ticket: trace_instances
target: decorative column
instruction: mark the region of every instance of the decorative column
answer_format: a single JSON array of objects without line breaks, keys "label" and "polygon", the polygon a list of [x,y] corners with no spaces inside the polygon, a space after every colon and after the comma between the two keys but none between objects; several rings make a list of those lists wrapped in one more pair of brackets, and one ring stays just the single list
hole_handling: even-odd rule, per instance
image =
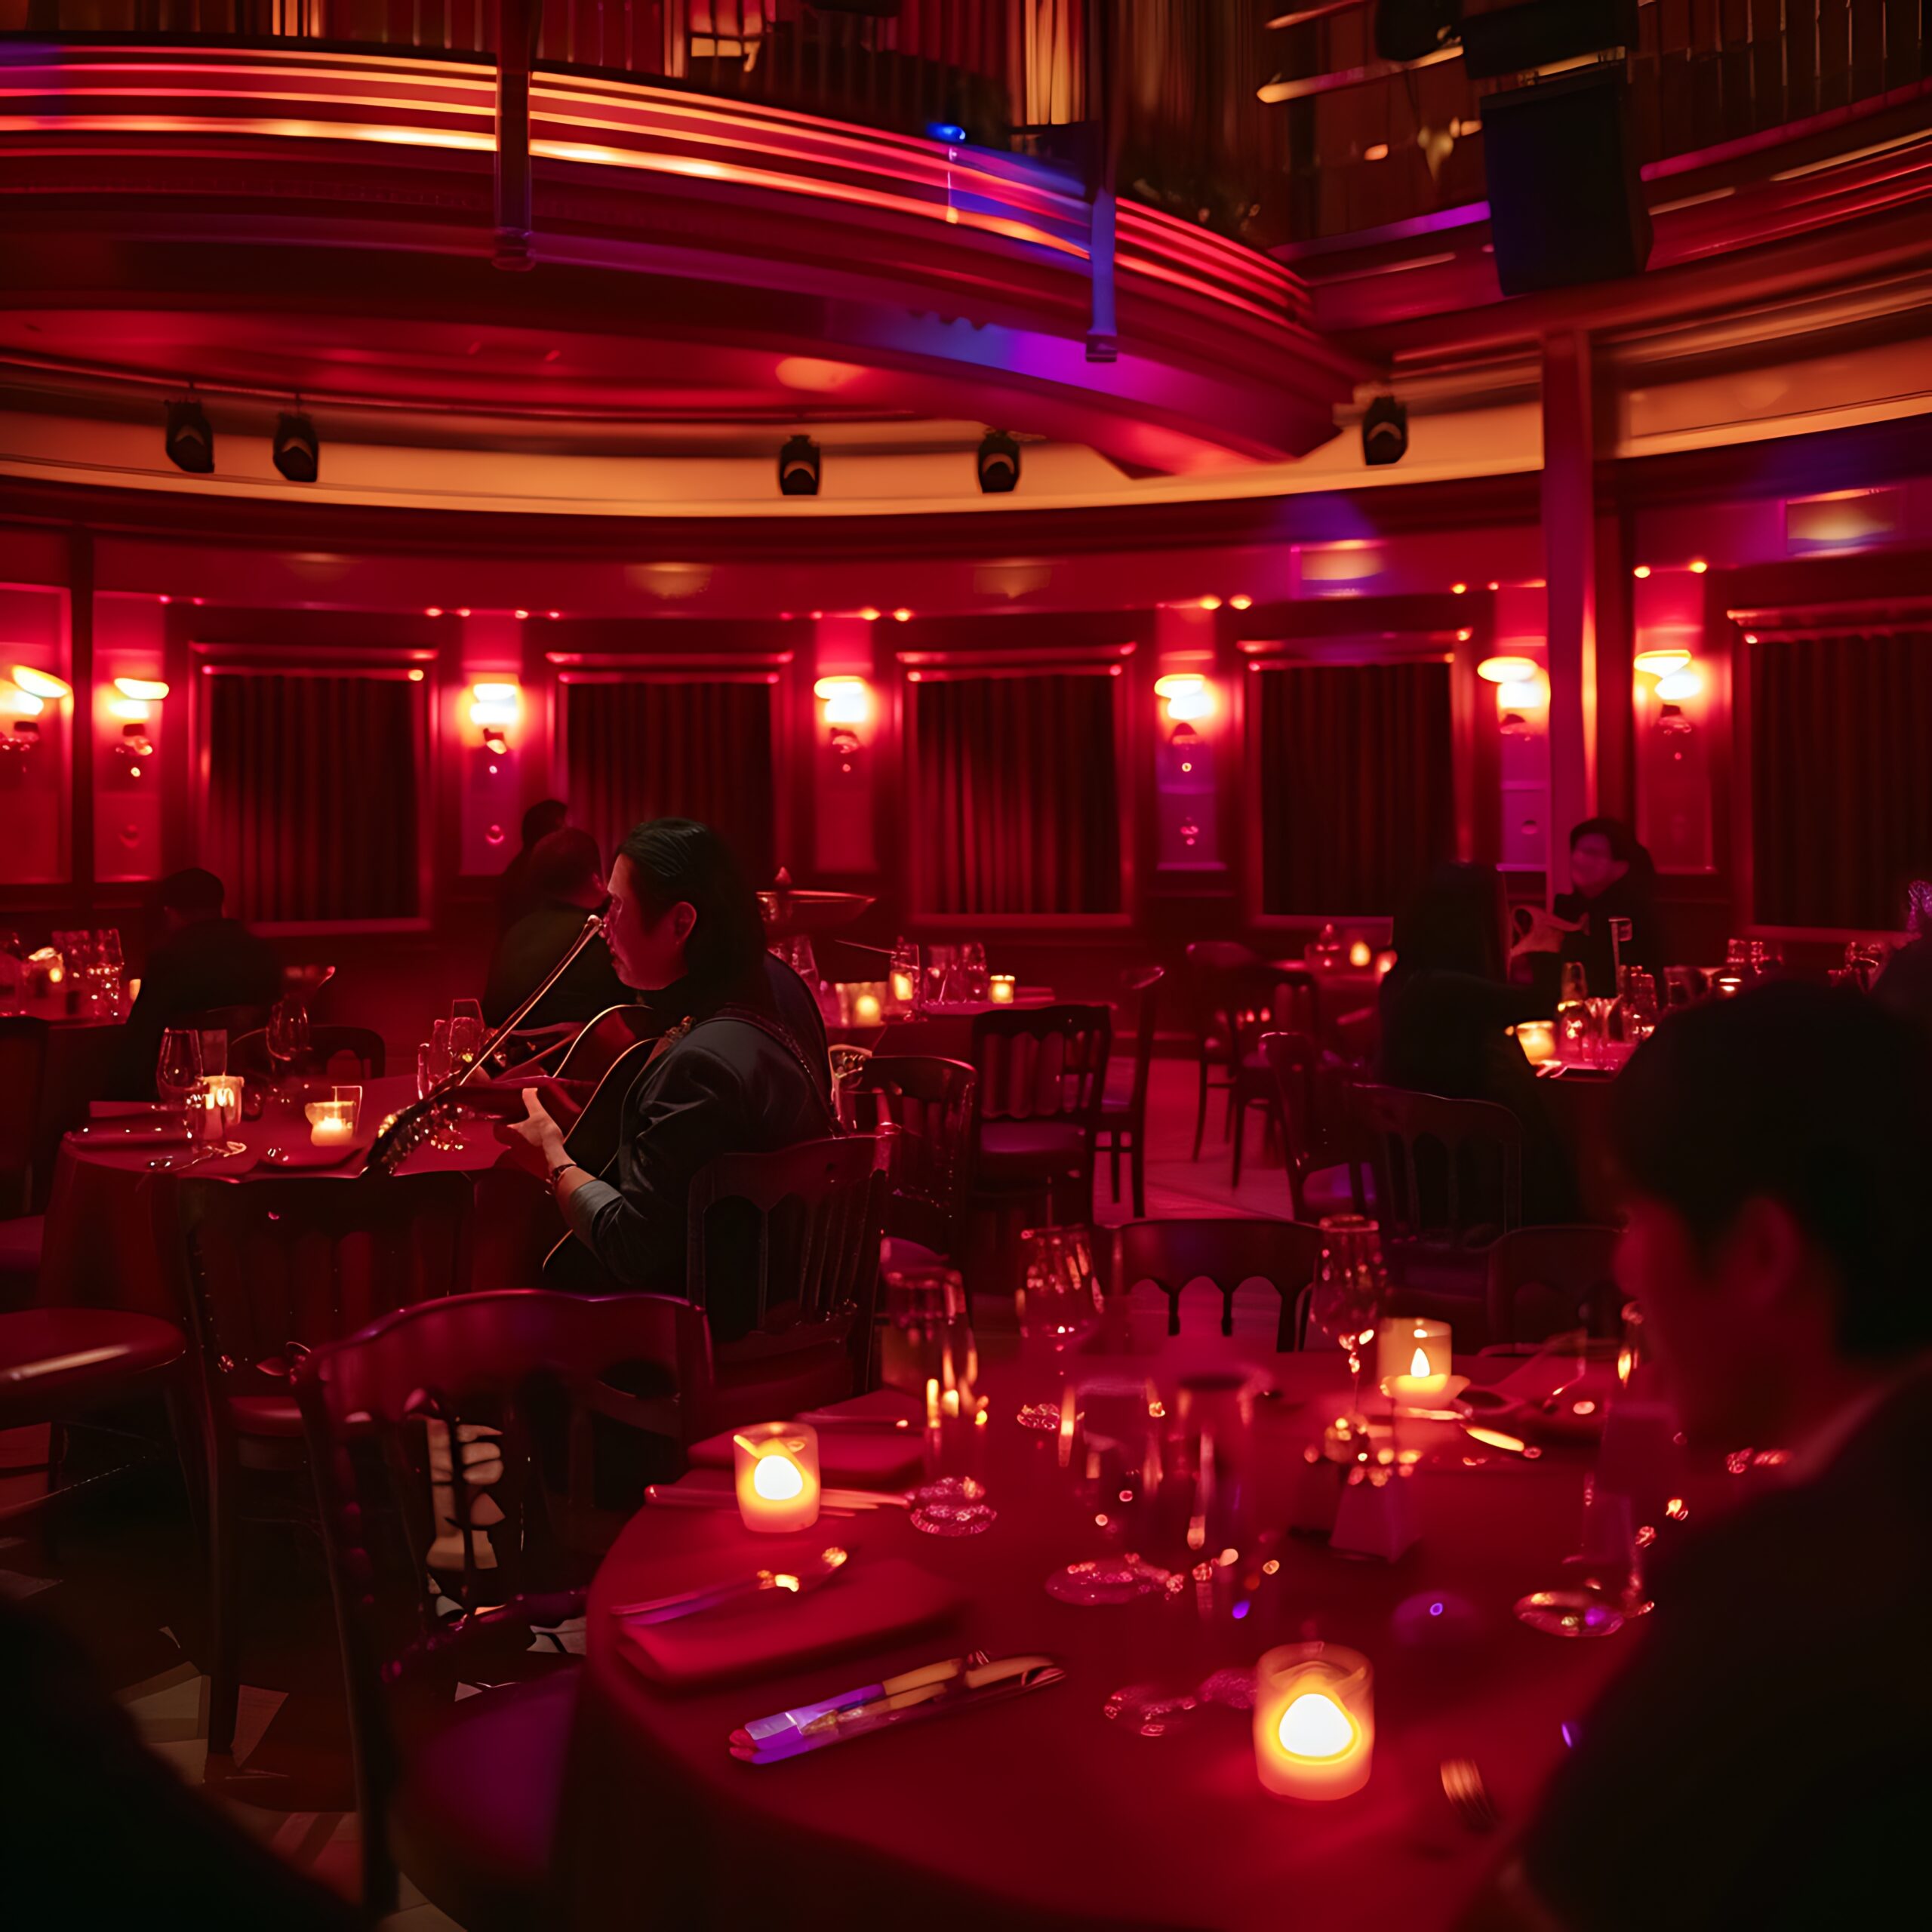
[{"label": "decorative column", "polygon": [[1547,605],[1550,795],[1547,830],[1547,890],[1551,897],[1569,887],[1567,835],[1572,825],[1593,814],[1595,804],[1597,549],[1594,498],[1595,432],[1590,348],[1587,336],[1579,331],[1547,337],[1542,349],[1543,456],[1541,501]]}]

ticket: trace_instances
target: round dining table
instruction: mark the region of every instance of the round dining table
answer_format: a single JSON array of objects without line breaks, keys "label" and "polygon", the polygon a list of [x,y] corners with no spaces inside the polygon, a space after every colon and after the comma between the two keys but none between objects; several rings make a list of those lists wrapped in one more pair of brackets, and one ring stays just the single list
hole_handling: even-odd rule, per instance
[{"label": "round dining table", "polygon": [[[376,1128],[385,1117],[417,1097],[413,1076],[394,1075],[365,1082],[358,1142],[339,1163],[321,1168],[280,1168],[270,1151],[309,1148],[311,1131],[300,1103],[269,1095],[260,1117],[238,1121],[232,1134],[245,1151],[211,1158],[188,1143],[157,1143],[143,1137],[152,1131],[155,1110],[116,1111],[63,1137],[60,1145],[44,1234],[37,1300],[66,1305],[115,1308],[179,1319],[181,1312],[165,1262],[156,1214],[176,1179],[183,1175],[242,1180],[292,1172],[346,1179],[360,1173]],[[401,1174],[448,1169],[476,1174],[495,1166],[504,1152],[488,1119],[463,1121],[461,1150],[420,1146],[401,1164]]]},{"label": "round dining table", "polygon": [[[1604,1678],[1638,1638],[1629,1628],[1607,1641],[1564,1641],[1516,1621],[1513,1601],[1552,1583],[1577,1542],[1586,1451],[1554,1446],[1537,1460],[1486,1451],[1451,1423],[1405,1423],[1426,1450],[1409,1482],[1420,1540],[1395,1562],[1353,1560],[1284,1529],[1306,1446],[1343,1404],[1346,1382],[1339,1357],[1208,1335],[1082,1363],[1082,1371],[1169,1383],[1183,1368],[1251,1365],[1261,1385],[1251,1455],[1272,1559],[1241,1619],[1202,1617],[1194,1591],[1097,1608],[1060,1601],[1044,1588],[1050,1572],[1106,1549],[1057,1469],[1055,1436],[1018,1426],[1015,1403],[1059,1386],[1021,1370],[1016,1339],[982,1337],[982,1388],[991,1399],[984,1453],[992,1527],[958,1540],[921,1535],[897,1506],[819,1521],[816,1533],[849,1550],[850,1572],[903,1558],[957,1595],[952,1621],[848,1656],[679,1692],[645,1674],[614,1611],[701,1571],[710,1582],[755,1571],[762,1543],[730,1512],[645,1504],[608,1555],[595,1581],[556,1864],[557,1922],[577,1927],[912,1925],[927,1928],[1102,1926],[1333,1929],[1448,1925],[1497,1854],[1500,1837],[1466,1824],[1444,1793],[1445,1761],[1474,1761],[1504,1830],[1521,1821]],[[1357,1795],[1325,1804],[1272,1797],[1258,1783],[1249,1710],[1211,1701],[1158,1737],[1106,1713],[1110,1691],[1220,1666],[1248,1670],[1267,1648],[1315,1637],[1364,1652],[1375,1669],[1373,1775]],[[1065,1680],[1015,1698],[769,1763],[741,1762],[727,1746],[734,1727],[926,1663],[974,1651],[1053,1657]],[[1498,1364],[1458,1361],[1478,1377]]]}]

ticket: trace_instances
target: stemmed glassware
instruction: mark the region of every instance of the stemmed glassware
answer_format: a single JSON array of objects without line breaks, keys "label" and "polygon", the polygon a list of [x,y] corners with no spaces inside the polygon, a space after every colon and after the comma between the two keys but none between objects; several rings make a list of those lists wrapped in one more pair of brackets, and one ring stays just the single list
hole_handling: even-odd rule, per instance
[{"label": "stemmed glassware", "polygon": [[289,995],[278,1001],[272,1009],[266,1032],[266,1045],[275,1070],[275,1086],[281,1091],[297,1064],[306,1056],[310,1047],[310,1026],[306,1005],[300,999]]},{"label": "stemmed glassware", "polygon": [[1615,1634],[1629,1619],[1647,1613],[1652,1607],[1643,1589],[1641,1543],[1633,1522],[1632,1500],[1627,1495],[1601,1487],[1594,1477],[1586,1489],[1578,1549],[1563,1561],[1558,1586],[1528,1593],[1513,1605],[1518,1620],[1549,1635],[1573,1638],[1607,1637]]},{"label": "stemmed glassware", "polygon": [[[432,1040],[419,1044],[417,1053],[416,1078],[417,1099],[426,1100],[453,1072],[449,1043],[450,1025],[439,1020],[433,1023]],[[461,1152],[466,1144],[460,1131],[446,1111],[438,1109],[429,1145],[443,1152]]]},{"label": "stemmed glassware", "polygon": [[[1021,1235],[1022,1285],[1015,1295],[1017,1319],[1024,1348],[1041,1383],[1060,1380],[1064,1356],[1081,1347],[1099,1327],[1104,1312],[1100,1286],[1094,1267],[1091,1231],[1083,1226],[1028,1229]],[[1060,1400],[1024,1400],[1016,1412],[1020,1426],[1043,1431],[1060,1427],[1062,1409]]]},{"label": "stemmed glassware", "polygon": [[924,1404],[926,1480],[914,1491],[911,1524],[924,1534],[949,1537],[975,1536],[991,1526],[998,1513],[986,1503],[986,1487],[980,1474],[986,1427],[986,1399],[977,1392],[978,1357],[963,1280],[958,1271],[939,1266],[888,1270],[884,1281],[887,1321],[881,1343],[881,1380],[918,1397]]},{"label": "stemmed glassware", "polygon": [[202,1073],[200,1038],[194,1030],[185,1029],[167,1029],[163,1034],[155,1069],[155,1091],[162,1105],[181,1112],[186,1121],[191,1100],[198,1094]]},{"label": "stemmed glassware", "polygon": [[1323,1238],[1322,1256],[1310,1300],[1309,1317],[1315,1327],[1345,1352],[1352,1380],[1349,1419],[1352,1426],[1362,1426],[1360,1385],[1365,1352],[1374,1338],[1388,1285],[1377,1223],[1368,1217],[1347,1214],[1324,1217],[1318,1224]]},{"label": "stemmed glassware", "polygon": [[453,1000],[448,1024],[448,1041],[452,1072],[472,1065],[482,1046],[486,1033],[481,1002],[472,998]]}]

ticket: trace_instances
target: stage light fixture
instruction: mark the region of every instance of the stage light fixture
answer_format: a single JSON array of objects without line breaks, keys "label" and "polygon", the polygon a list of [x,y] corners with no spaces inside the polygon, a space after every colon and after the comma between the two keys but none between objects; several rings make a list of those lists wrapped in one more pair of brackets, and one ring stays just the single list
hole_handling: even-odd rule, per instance
[{"label": "stage light fixture", "polygon": [[1004,431],[991,431],[984,437],[976,454],[976,466],[979,486],[983,494],[1008,494],[1015,490],[1020,472],[1020,448],[1015,438]]},{"label": "stage light fixture", "polygon": [[188,400],[171,402],[167,405],[165,446],[170,460],[183,472],[198,475],[211,474],[214,469],[212,430],[205,412],[198,401]]},{"label": "stage light fixture", "polygon": [[301,412],[285,412],[278,417],[274,437],[273,459],[275,467],[286,479],[299,483],[313,483],[318,479],[319,460],[319,441],[310,417]]},{"label": "stage light fixture", "polygon": [[811,437],[801,433],[788,438],[778,454],[778,480],[781,494],[788,496],[816,496],[819,492],[821,470],[821,454],[820,448]]},{"label": "stage light fixture", "polygon": [[1395,464],[1405,454],[1408,446],[1407,408],[1392,396],[1381,395],[1372,399],[1361,419],[1361,430],[1364,462],[1372,467]]}]

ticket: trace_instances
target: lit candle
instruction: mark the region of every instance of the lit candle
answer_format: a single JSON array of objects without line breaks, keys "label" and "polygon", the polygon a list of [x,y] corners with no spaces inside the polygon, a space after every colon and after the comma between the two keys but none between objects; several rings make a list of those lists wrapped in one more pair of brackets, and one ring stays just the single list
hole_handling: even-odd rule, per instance
[{"label": "lit candle", "polygon": [[895,968],[891,976],[891,997],[895,1004],[902,1008],[911,1007],[915,1002],[917,989],[915,976],[909,971]]},{"label": "lit candle", "polygon": [[989,998],[991,1004],[997,1005],[1011,1005],[1014,1003],[1017,992],[1017,981],[1013,975],[991,975],[989,980]]},{"label": "lit candle", "polygon": [[242,1115],[242,1092],[240,1080],[227,1074],[204,1076],[200,1084],[202,1104],[195,1122],[198,1140],[207,1143],[224,1142]]},{"label": "lit candle", "polygon": [[1349,962],[1351,968],[1358,970],[1364,970],[1370,967],[1373,960],[1373,950],[1366,941],[1358,938],[1353,941],[1349,948]]},{"label": "lit candle", "polygon": [[1519,1023],[1511,1029],[1526,1059],[1533,1064],[1554,1060],[1556,1051],[1554,1024],[1552,1021],[1535,1020]]},{"label": "lit candle", "polygon": [[1441,1395],[1452,1372],[1451,1329],[1445,1321],[1409,1317],[1385,1318],[1380,1324],[1377,1363],[1378,1375],[1391,1397],[1401,1400]]},{"label": "lit candle", "polygon": [[1320,1801],[1344,1798],[1362,1789],[1371,1774],[1374,1740],[1373,1669],[1367,1660],[1355,1651],[1316,1641],[1278,1647],[1264,1654],[1257,1666],[1253,1732],[1258,1774],[1264,1789],[1277,1795]]},{"label": "lit candle", "polygon": [[310,1124],[312,1143],[318,1146],[346,1146],[353,1139],[355,1124],[352,1109],[346,1103],[329,1101],[309,1103],[304,1111]]},{"label": "lit candle", "polygon": [[876,993],[868,988],[857,993],[851,1002],[854,1023],[863,1026],[879,1024],[882,1017],[882,1003]]},{"label": "lit candle", "polygon": [[749,1530],[775,1534],[801,1531],[812,1526],[819,1515],[821,1487],[817,1437],[814,1429],[806,1424],[779,1422],[753,1426],[736,1432],[733,1437],[737,1497],[742,1521]]}]

